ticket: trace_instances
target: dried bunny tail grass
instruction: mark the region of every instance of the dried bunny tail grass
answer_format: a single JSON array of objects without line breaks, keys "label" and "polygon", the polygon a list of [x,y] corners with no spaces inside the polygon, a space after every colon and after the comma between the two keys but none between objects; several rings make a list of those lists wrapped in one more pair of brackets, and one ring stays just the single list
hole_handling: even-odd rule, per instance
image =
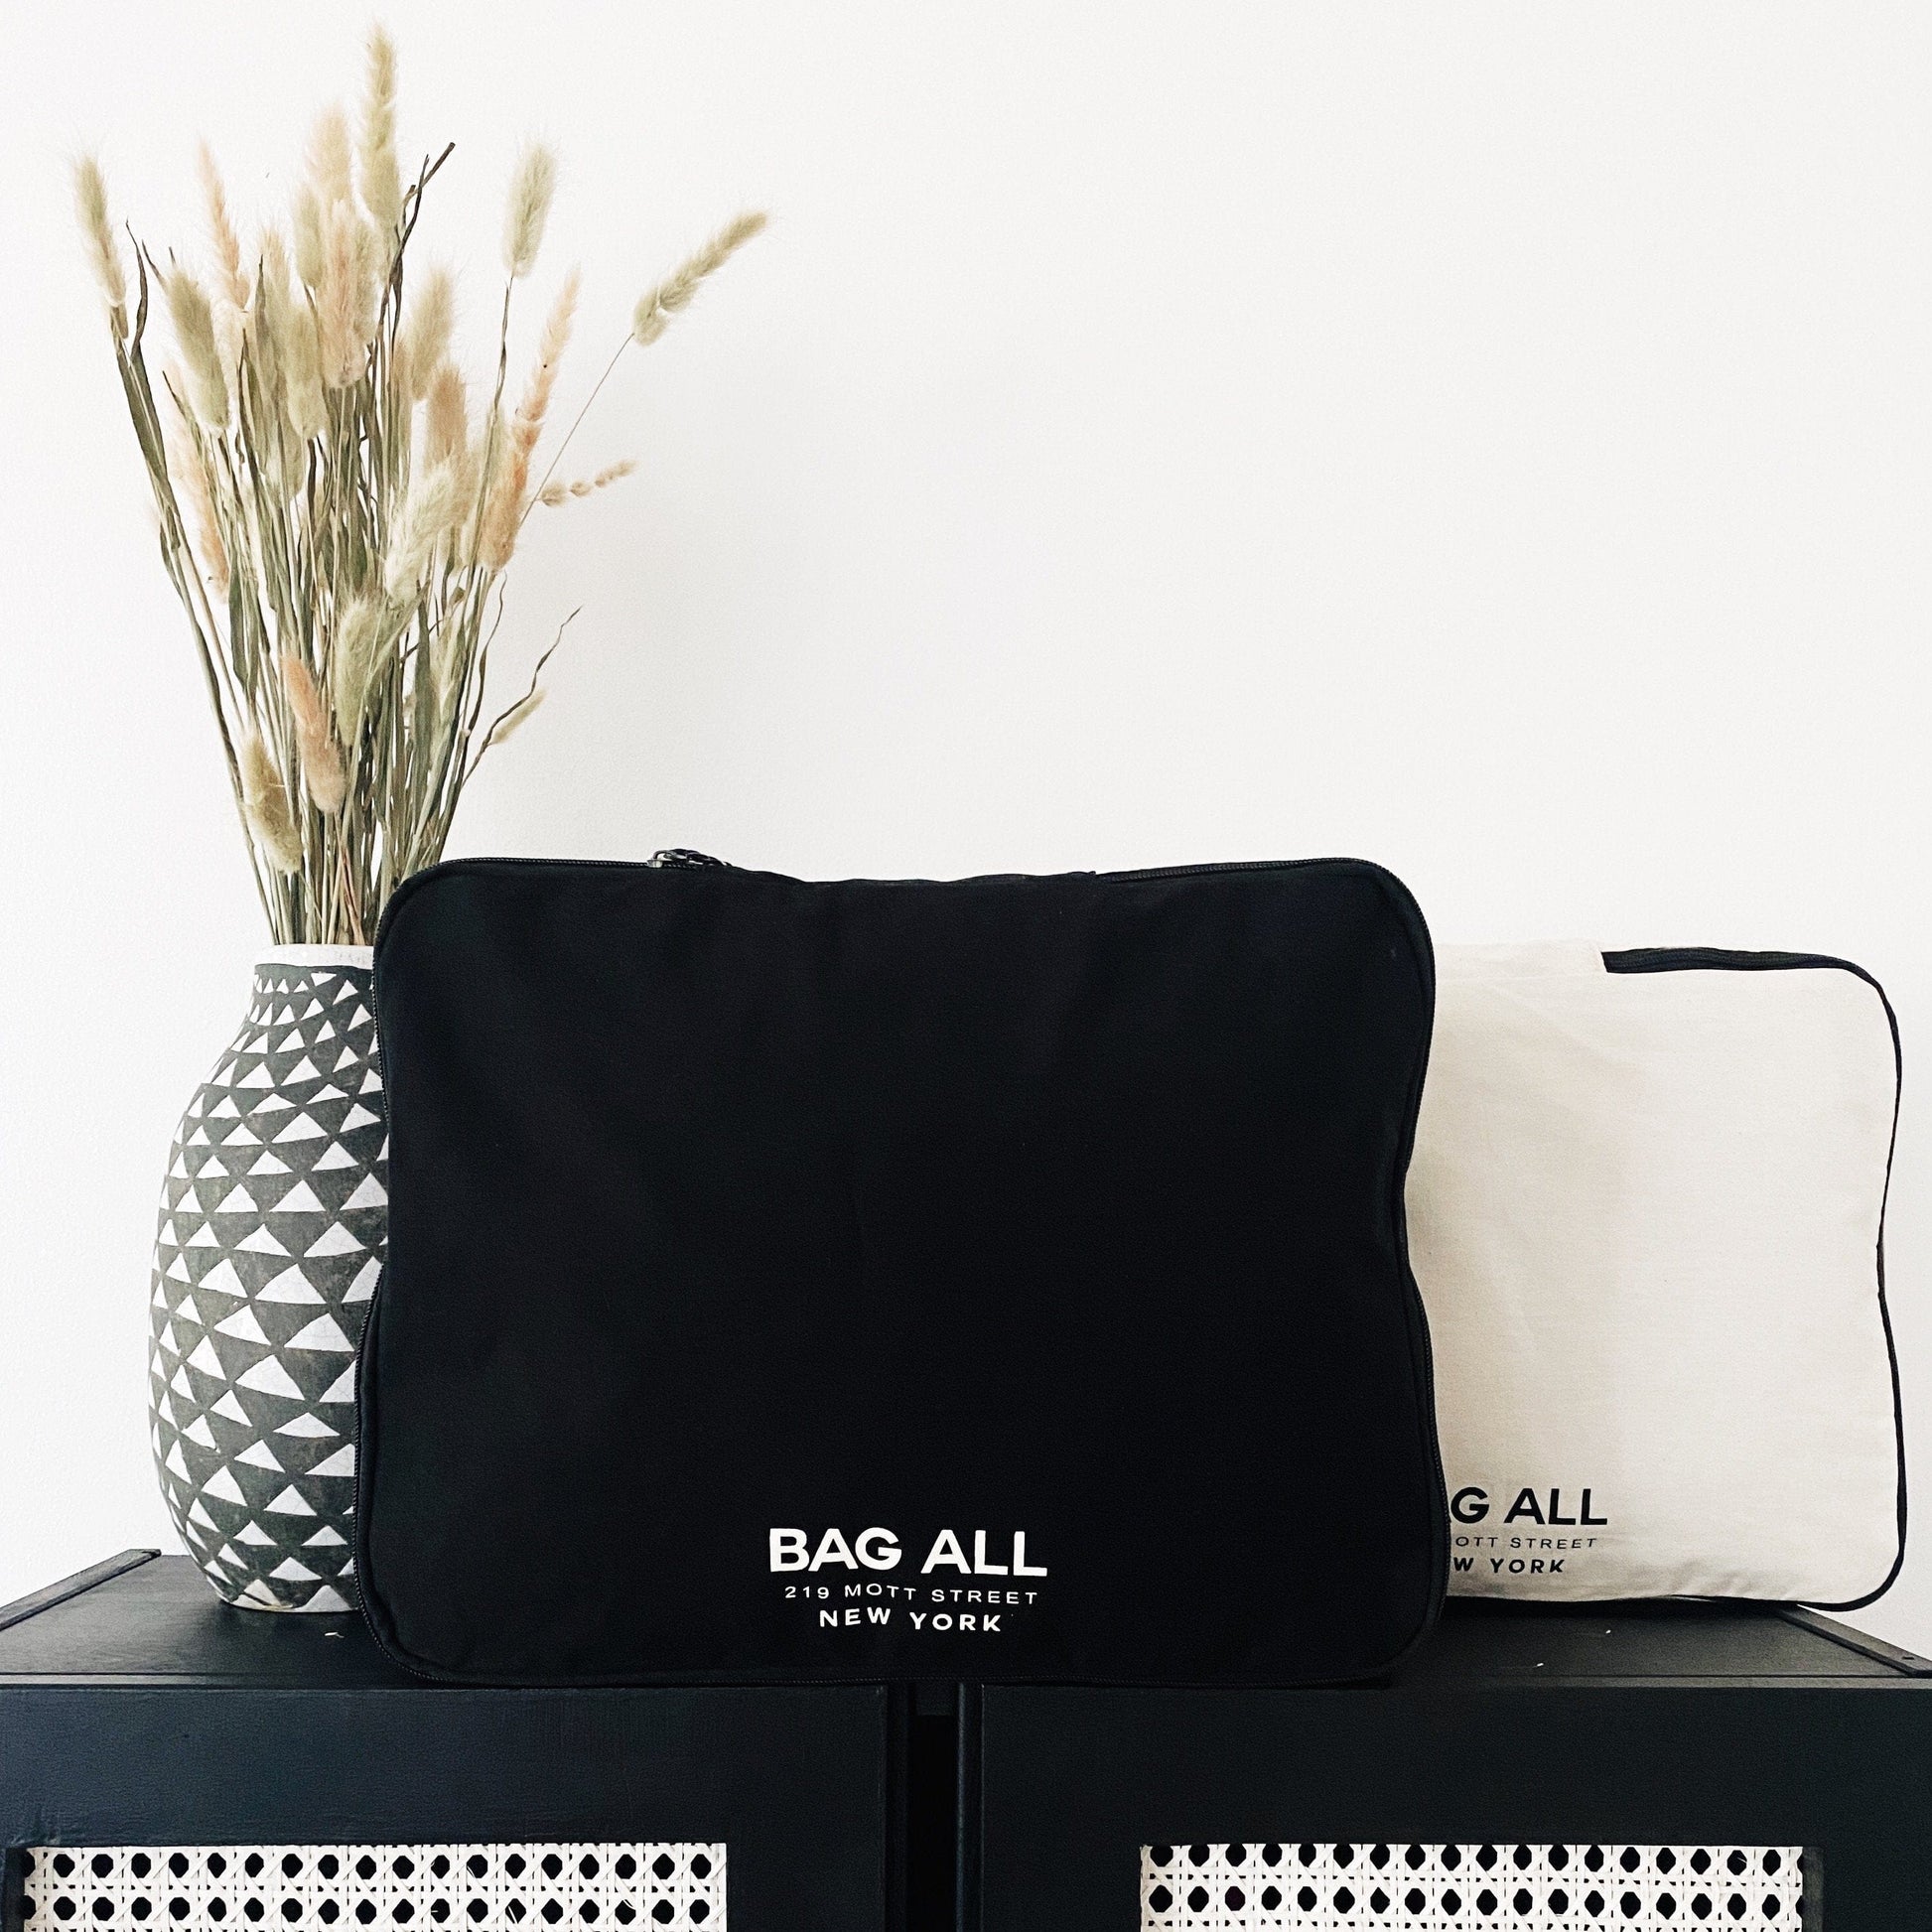
[{"label": "dried bunny tail grass", "polygon": [[289,308],[287,337],[282,344],[287,424],[297,441],[305,444],[320,436],[329,423],[317,320],[307,303],[297,301]]},{"label": "dried bunny tail grass", "polygon": [[512,437],[532,451],[539,437],[553,395],[558,369],[571,336],[580,289],[580,274],[574,268],[565,280],[546,320],[539,344],[538,356],[512,424]]},{"label": "dried bunny tail grass", "polygon": [[398,391],[413,403],[427,395],[436,376],[447,360],[455,317],[455,287],[450,271],[439,266],[425,275],[394,346],[391,375]]},{"label": "dried bunny tail grass", "polygon": [[169,474],[187,510],[192,526],[192,538],[216,597],[225,597],[230,581],[230,564],[216,517],[207,469],[185,414],[181,398],[187,379],[177,367],[168,371],[172,406],[162,414],[162,427]]},{"label": "dried bunny tail grass", "polygon": [[445,360],[435,371],[427,386],[424,449],[427,461],[431,464],[460,464],[469,447],[469,428],[466,384],[458,367]]},{"label": "dried bunny tail grass", "polygon": [[545,689],[537,687],[505,712],[492,729],[483,747],[485,751],[504,743],[541,707],[546,695]]},{"label": "dried bunny tail grass", "polygon": [[529,486],[529,457],[518,458],[513,448],[504,456],[497,456],[501,466],[483,511],[483,532],[478,548],[484,570],[500,570],[516,553],[516,534],[523,518],[523,490]]},{"label": "dried bunny tail grass", "polygon": [[332,657],[332,681],[336,727],[342,743],[352,748],[356,743],[375,671],[376,661],[383,638],[383,610],[379,600],[361,596],[347,607],[341,621]]},{"label": "dried bunny tail grass", "polygon": [[309,182],[323,210],[351,199],[351,149],[347,123],[341,106],[333,106],[319,117],[312,133],[309,154]]},{"label": "dried bunny tail grass", "polygon": [[542,145],[527,147],[513,176],[506,208],[503,236],[503,263],[512,280],[526,275],[536,260],[556,184],[557,166],[553,152]]},{"label": "dried bunny tail grass", "polygon": [[185,468],[190,510],[195,522],[195,540],[216,598],[225,598],[231,582],[230,566],[215,516],[205,466],[192,453]]},{"label": "dried bunny tail grass", "polygon": [[[563,410],[559,380],[579,294],[572,276],[542,326],[527,383],[504,387],[501,356],[470,391],[455,366],[452,283],[407,253],[419,178],[398,174],[396,57],[378,31],[355,101],[321,120],[280,232],[236,239],[236,207],[210,159],[202,159],[202,259],[132,252],[93,159],[75,162],[72,190],[89,266],[116,337],[116,361],[155,496],[165,565],[189,615],[240,799],[251,872],[277,940],[361,943],[399,880],[439,857],[481,751],[508,741],[544,702],[545,665],[499,700],[486,673],[502,582],[534,500],[558,505],[594,495],[631,473],[631,463],[572,463],[573,412],[596,401],[603,377]],[[539,258],[560,176],[549,148],[531,147],[516,162],[503,222],[505,324]],[[730,224],[645,297],[607,347],[609,377],[633,342],[651,343],[764,221],[755,213]],[[136,284],[169,313],[181,367],[162,379],[163,356],[137,333]],[[422,183],[441,169],[448,150],[423,164]]]},{"label": "dried bunny tail grass", "polygon": [[664,280],[640,299],[633,314],[632,338],[641,346],[648,346],[662,336],[671,319],[688,307],[702,283],[720,269],[737,251],[765,228],[768,216],[762,211],[747,211],[729,223]]},{"label": "dried bunny tail grass", "polygon": [[384,588],[391,601],[407,602],[417,593],[437,548],[451,527],[457,498],[457,479],[454,466],[446,463],[431,469],[411,489],[384,567]]},{"label": "dried bunny tail grass", "polygon": [[347,776],[343,754],[332,733],[328,709],[306,663],[295,652],[284,650],[278,657],[280,680],[295,724],[301,775],[310,798],[325,817],[338,816],[346,798]]},{"label": "dried bunny tail grass", "polygon": [[218,430],[226,426],[229,415],[229,395],[223,360],[216,339],[212,311],[207,296],[190,272],[176,266],[165,275],[164,288],[177,340],[187,364],[190,394],[198,416],[207,427]]},{"label": "dried bunny tail grass", "polygon": [[468,529],[476,512],[481,477],[482,450],[471,441],[466,387],[463,376],[454,365],[446,362],[439,370],[430,388],[426,411],[424,454],[429,465],[448,465],[453,478],[448,533],[453,542]]},{"label": "dried bunny tail grass", "polygon": [[453,555],[460,555],[463,543],[475,529],[482,495],[483,451],[480,442],[472,441],[456,458],[452,466],[455,479],[449,532]]},{"label": "dried bunny tail grass", "polygon": [[285,347],[290,335],[291,296],[287,247],[279,231],[272,228],[264,231],[258,250],[255,302],[248,318],[247,333],[258,377],[271,397],[278,397],[283,385]]},{"label": "dried bunny tail grass", "polygon": [[394,45],[380,26],[371,30],[367,46],[366,85],[359,143],[359,178],[362,203],[379,229],[392,236],[398,226],[403,203],[395,142],[396,62]]},{"label": "dried bunny tail grass", "polygon": [[430,662],[431,690],[438,718],[446,721],[455,711],[474,660],[475,638],[466,636],[462,628],[446,621],[437,628],[431,641]]},{"label": "dried bunny tail grass", "polygon": [[575,270],[568,276],[547,319],[530,380],[506,431],[502,470],[497,477],[484,517],[482,547],[483,562],[491,570],[500,570],[510,559],[524,512],[532,457],[546,419],[560,361],[570,339],[580,281]]},{"label": "dried bunny tail grass", "polygon": [[71,169],[75,207],[85,241],[90,263],[117,342],[124,341],[127,334],[127,286],[123,259],[112,229],[105,180],[96,158],[89,155],[78,158]]},{"label": "dried bunny tail grass", "polygon": [[306,184],[298,190],[293,208],[293,227],[296,270],[303,284],[312,290],[320,287],[324,273],[325,249],[322,204],[313,187]]},{"label": "dried bunny tail grass", "polygon": [[579,479],[567,483],[559,482],[551,483],[540,491],[537,500],[546,506],[558,508],[568,500],[586,497],[632,474],[637,466],[631,459],[622,459],[608,466],[588,479]]},{"label": "dried bunny tail grass", "polygon": [[240,393],[239,369],[248,320],[244,313],[234,307],[224,293],[214,299],[212,306],[212,319],[220,365],[229,381],[233,397],[238,400]]},{"label": "dried bunny tail grass", "polygon": [[355,322],[360,306],[358,287],[360,253],[355,232],[359,219],[345,203],[333,203],[323,214],[323,258],[315,310],[320,348],[322,380],[328,388],[341,388],[353,381],[361,366]]},{"label": "dried bunny tail grass", "polygon": [[316,312],[321,350],[321,375],[326,386],[339,389],[354,382],[365,369],[368,349],[374,332],[379,285],[375,261],[373,232],[348,203],[332,204],[325,215],[325,251],[321,286],[317,293]]},{"label": "dried bunny tail grass", "polygon": [[[224,186],[209,147],[205,140],[199,148],[199,169],[217,273],[211,304],[213,330],[221,367],[228,378],[238,371],[243,348],[246,319],[253,294],[243,264],[240,244],[229,211]],[[231,384],[238,397],[239,382]]]},{"label": "dried bunny tail grass", "polygon": [[252,294],[242,260],[240,243],[230,215],[223,182],[210,148],[205,140],[199,147],[199,172],[206,205],[209,235],[219,273],[220,291],[237,312],[247,311]]},{"label": "dried bunny tail grass", "polygon": [[383,240],[367,221],[357,221],[355,229],[359,268],[357,330],[364,348],[372,343],[377,333],[382,296],[392,264],[392,258]]},{"label": "dried bunny tail grass", "polygon": [[315,377],[314,327],[305,302],[298,302],[291,287],[287,248],[279,230],[265,230],[259,249],[255,304],[245,324],[257,391],[278,428],[267,449],[265,473],[286,501],[294,496],[306,474],[306,454],[301,447],[319,430],[324,413]]},{"label": "dried bunny tail grass", "polygon": [[239,772],[242,788],[244,813],[259,849],[277,871],[291,876],[301,871],[303,851],[288,792],[274,759],[260,733],[250,730],[239,746]]}]

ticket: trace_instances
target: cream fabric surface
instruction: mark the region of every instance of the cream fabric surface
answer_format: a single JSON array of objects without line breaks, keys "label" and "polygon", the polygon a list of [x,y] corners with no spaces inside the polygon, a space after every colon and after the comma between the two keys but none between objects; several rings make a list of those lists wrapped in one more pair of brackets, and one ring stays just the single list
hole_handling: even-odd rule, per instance
[{"label": "cream fabric surface", "polygon": [[1436,1033],[1408,1190],[1412,1257],[1432,1325],[1441,1436],[1451,1508],[1452,1592],[1562,1600],[1690,1594],[1853,1604],[1885,1587],[1898,1562],[1900,1465],[1892,1363],[1878,1284],[1877,1253],[1897,1091],[1893,1039],[1881,995],[1856,973],[1836,967],[1613,973],[1586,946],[1442,949]]}]

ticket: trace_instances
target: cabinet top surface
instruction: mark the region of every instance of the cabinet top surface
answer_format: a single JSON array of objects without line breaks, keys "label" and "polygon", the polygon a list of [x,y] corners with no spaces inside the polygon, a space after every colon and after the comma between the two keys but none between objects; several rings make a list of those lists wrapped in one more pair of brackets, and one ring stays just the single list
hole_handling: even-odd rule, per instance
[{"label": "cabinet top surface", "polygon": [[[234,1608],[216,1598],[188,1559],[132,1553],[0,1610],[0,1690],[29,1683],[323,1691],[382,1690],[438,1695],[440,1690],[386,1660],[355,1615],[275,1614]],[[1435,1692],[1487,1686],[1802,1680],[1855,1683],[1881,1680],[1932,1688],[1932,1665],[1826,1620],[1756,1608],[1692,1605],[1605,1605],[1527,1610],[1511,1606],[1454,1602],[1432,1637],[1402,1669],[1396,1688]]]}]

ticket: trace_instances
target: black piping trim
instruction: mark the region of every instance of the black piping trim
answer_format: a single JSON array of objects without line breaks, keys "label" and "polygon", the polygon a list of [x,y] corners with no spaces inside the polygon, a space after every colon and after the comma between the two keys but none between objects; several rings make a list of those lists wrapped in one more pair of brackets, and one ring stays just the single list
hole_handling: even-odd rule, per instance
[{"label": "black piping trim", "polygon": [[1884,1229],[1895,1151],[1903,1081],[1902,1047],[1896,1015],[1881,984],[1869,971],[1849,960],[1831,955],[1778,951],[1749,951],[1716,948],[1643,948],[1601,953],[1606,972],[1634,974],[1690,970],[1838,970],[1852,974],[1871,987],[1880,1001],[1891,1034],[1895,1072],[1894,1108],[1875,1249],[1877,1302],[1889,1364],[1897,1459],[1897,1552],[1889,1571],[1876,1587],[1859,1598],[1810,1606],[1819,1610],[1857,1610],[1881,1597],[1897,1580],[1904,1564],[1908,1524],[1907,1463],[1900,1375],[1893,1328],[1886,1295]]},{"label": "black piping trim", "polygon": [[1432,1519],[1432,1594],[1430,1607],[1414,1639],[1375,1681],[1387,1681],[1403,1667],[1432,1635],[1440,1620],[1448,1597],[1449,1536],[1447,1482],[1436,1410],[1433,1340],[1424,1300],[1410,1260],[1406,1206],[1408,1172],[1419,1127],[1421,1104],[1433,1042],[1437,990],[1436,964],[1432,937],[1419,905],[1404,884],[1385,868],[1361,862],[1392,902],[1398,916],[1408,930],[1428,1016],[1407,1100],[1403,1138],[1395,1160],[1391,1206],[1392,1231],[1406,1297],[1412,1352],[1418,1375],[1417,1415],[1424,1440],[1424,1463],[1434,1474],[1437,1492]]}]

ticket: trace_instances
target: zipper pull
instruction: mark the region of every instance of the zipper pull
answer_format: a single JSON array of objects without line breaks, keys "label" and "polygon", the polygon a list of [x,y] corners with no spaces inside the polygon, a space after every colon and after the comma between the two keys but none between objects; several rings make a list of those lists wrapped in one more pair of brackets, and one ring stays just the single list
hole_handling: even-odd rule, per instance
[{"label": "zipper pull", "polygon": [[657,851],[646,863],[651,869],[730,869],[728,863],[707,854],[684,848],[668,848]]}]

